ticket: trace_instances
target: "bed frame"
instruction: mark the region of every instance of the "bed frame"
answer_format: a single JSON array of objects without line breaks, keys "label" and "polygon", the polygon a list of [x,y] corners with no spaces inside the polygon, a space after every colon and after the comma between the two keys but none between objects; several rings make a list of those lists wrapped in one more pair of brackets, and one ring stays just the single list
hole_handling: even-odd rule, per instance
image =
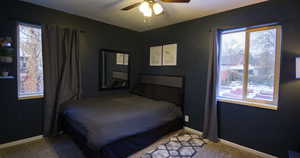
[{"label": "bed frame", "polygon": [[157,100],[162,100],[166,101],[171,102],[181,107],[183,113],[184,107],[183,109],[184,99],[184,92],[185,86],[184,88],[185,79],[183,76],[175,75],[163,75],[143,74],[139,74],[138,82],[137,86],[142,86],[144,90],[144,94],[143,96]]},{"label": "bed frame", "polygon": [[[117,141],[107,145],[98,150],[91,149],[86,145],[87,139],[70,126],[64,121],[63,127],[65,132],[67,132],[81,149],[88,158],[125,158],[146,147],[150,145],[165,135],[171,132],[181,129],[183,126],[183,118],[179,118],[169,122],[161,126],[151,130],[121,139]],[[183,105],[184,77],[180,76],[167,76],[147,74],[139,74],[139,81],[137,85],[139,85],[145,88],[150,98],[163,100],[170,101],[174,102],[179,105],[181,101],[182,112],[183,110]],[[166,93],[177,96],[169,96],[164,92],[171,90],[176,93]],[[177,100],[173,99],[179,96],[181,98]]]}]

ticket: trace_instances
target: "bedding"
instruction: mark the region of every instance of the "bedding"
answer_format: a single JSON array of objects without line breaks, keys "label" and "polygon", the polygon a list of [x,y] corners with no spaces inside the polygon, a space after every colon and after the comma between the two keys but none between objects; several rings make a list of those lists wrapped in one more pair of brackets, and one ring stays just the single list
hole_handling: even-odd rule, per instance
[{"label": "bedding", "polygon": [[182,115],[181,109],[180,107],[168,102],[151,99],[127,93],[121,95],[90,98],[70,103],[66,106],[63,113],[65,122],[79,133],[85,137],[86,145],[92,150],[99,150],[103,147],[124,138],[148,131],[166,124],[171,121],[181,119]]}]

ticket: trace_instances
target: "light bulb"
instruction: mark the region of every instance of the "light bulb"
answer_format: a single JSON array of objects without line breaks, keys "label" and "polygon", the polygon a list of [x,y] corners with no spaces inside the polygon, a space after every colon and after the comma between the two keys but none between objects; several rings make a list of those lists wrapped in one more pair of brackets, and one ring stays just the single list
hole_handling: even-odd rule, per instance
[{"label": "light bulb", "polygon": [[143,14],[145,15],[143,16],[150,17],[152,16],[152,10],[149,6],[149,8],[144,10]]},{"label": "light bulb", "polygon": [[163,11],[163,10],[162,6],[158,3],[154,3],[153,6],[153,10],[155,15],[158,15],[162,13]]},{"label": "light bulb", "polygon": [[150,6],[149,2],[145,1],[139,6],[139,10],[143,13],[143,15],[147,17],[151,17],[152,15],[152,10]]},{"label": "light bulb", "polygon": [[146,10],[150,8],[150,4],[146,1],[145,1],[141,3],[139,7],[140,12],[144,13],[145,11]]}]

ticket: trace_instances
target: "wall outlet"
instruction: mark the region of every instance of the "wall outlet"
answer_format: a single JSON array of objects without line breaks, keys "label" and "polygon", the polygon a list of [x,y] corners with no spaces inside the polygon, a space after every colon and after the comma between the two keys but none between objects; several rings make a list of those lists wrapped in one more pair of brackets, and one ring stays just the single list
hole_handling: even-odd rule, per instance
[{"label": "wall outlet", "polygon": [[189,122],[189,115],[185,115],[184,118],[185,122]]}]

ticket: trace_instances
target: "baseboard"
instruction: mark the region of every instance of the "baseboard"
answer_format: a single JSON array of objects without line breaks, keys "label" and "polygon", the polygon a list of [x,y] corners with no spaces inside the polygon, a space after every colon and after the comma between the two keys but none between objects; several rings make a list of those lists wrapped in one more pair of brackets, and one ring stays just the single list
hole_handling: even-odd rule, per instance
[{"label": "baseboard", "polygon": [[41,135],[36,136],[32,137],[19,140],[3,144],[0,144],[0,149],[6,148],[22,144],[38,140],[43,138],[43,136]]},{"label": "baseboard", "polygon": [[[258,156],[266,158],[278,158],[278,157],[265,153],[249,148],[232,142],[222,139],[220,139],[220,143],[233,147],[246,152],[251,153]],[[201,135],[204,133],[202,132],[185,126],[184,129],[185,130],[195,134]]]},{"label": "baseboard", "polygon": [[184,126],[184,130],[188,131],[192,133],[197,134],[202,136],[203,132],[197,130]]},{"label": "baseboard", "polygon": [[261,157],[268,158],[278,158],[278,157],[262,152],[246,147],[232,142],[222,139],[220,139],[220,142],[229,146],[240,149],[240,150],[245,151],[249,153],[251,153]]}]

